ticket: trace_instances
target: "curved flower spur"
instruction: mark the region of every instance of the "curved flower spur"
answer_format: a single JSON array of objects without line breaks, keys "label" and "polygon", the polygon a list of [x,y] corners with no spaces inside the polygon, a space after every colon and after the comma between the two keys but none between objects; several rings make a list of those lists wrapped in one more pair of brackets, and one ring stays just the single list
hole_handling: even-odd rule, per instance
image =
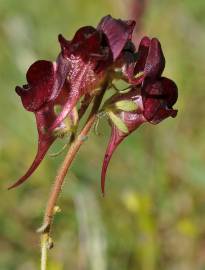
[{"label": "curved flower spur", "polygon": [[[71,41],[66,40],[62,35],[58,35],[61,48],[61,52],[54,63],[43,60],[38,61],[31,65],[27,72],[27,84],[22,87],[16,87],[16,92],[20,96],[25,109],[35,114],[38,133],[38,150],[35,158],[31,166],[24,176],[22,177],[14,184],[10,188],[16,187],[22,183],[33,173],[40,163],[55,140],[69,131],[72,131],[72,125],[77,125],[73,119],[73,115],[77,105],[81,99],[86,100],[86,105],[82,102],[79,108],[79,114],[78,121],[80,121],[81,117],[89,104],[93,101],[93,97],[100,94],[99,92],[103,85],[107,85],[107,90],[111,88],[112,83],[114,79],[121,79],[129,83],[129,91],[125,95],[118,92],[112,97],[107,100],[103,108],[111,120],[112,133],[103,164],[102,173],[102,191],[104,192],[105,177],[108,164],[113,152],[122,140],[132,132],[141,124],[145,122],[158,123],[169,116],[175,117],[178,111],[171,109],[177,99],[177,88],[174,82],[161,76],[165,65],[165,61],[159,41],[156,39],[143,38],[137,52],[132,40],[132,33],[135,25],[135,21],[125,21],[118,19],[114,19],[110,15],[103,17],[96,29],[91,26],[86,26],[79,29]],[[55,111],[55,105],[61,105],[61,110],[58,115]],[[64,120],[70,118],[71,127],[67,127]]]}]

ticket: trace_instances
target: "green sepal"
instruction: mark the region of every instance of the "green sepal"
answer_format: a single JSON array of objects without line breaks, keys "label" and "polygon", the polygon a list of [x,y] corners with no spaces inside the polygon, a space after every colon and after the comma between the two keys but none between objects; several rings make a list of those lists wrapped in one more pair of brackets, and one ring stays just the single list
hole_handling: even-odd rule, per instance
[{"label": "green sepal", "polygon": [[114,124],[118,129],[124,133],[128,133],[129,131],[127,127],[123,121],[114,113],[112,112],[114,111],[108,110],[107,113],[109,117]]},{"label": "green sepal", "polygon": [[119,100],[121,101],[117,101],[115,104],[115,108],[119,110],[126,111],[124,112],[129,112],[136,111],[137,109],[137,105],[134,101],[130,100]]}]

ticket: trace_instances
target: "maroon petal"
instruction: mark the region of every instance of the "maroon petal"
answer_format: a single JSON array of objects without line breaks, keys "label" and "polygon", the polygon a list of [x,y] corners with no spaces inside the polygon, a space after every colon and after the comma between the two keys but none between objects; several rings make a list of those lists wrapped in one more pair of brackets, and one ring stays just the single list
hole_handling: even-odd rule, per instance
[{"label": "maroon petal", "polygon": [[80,90],[75,92],[71,91],[68,96],[67,102],[63,105],[62,110],[53,123],[49,129],[50,133],[51,132],[58,126],[59,126],[66,117],[66,116],[70,114],[73,109],[77,104],[81,96]]},{"label": "maroon petal", "polygon": [[94,28],[90,26],[86,26],[81,28],[76,32],[76,33],[72,41],[68,41],[61,35],[59,35],[59,40],[61,47],[63,56],[66,58],[70,59],[72,57],[71,55],[79,56],[86,61],[88,61],[92,55],[96,55],[99,60],[99,56],[101,56],[101,36],[99,32]]},{"label": "maroon petal", "polygon": [[66,81],[67,76],[70,68],[70,63],[64,58],[62,54],[59,54],[59,55],[54,65],[55,67],[55,79],[52,91],[52,95],[50,96],[49,101],[55,101],[58,96],[59,96]]},{"label": "maroon petal", "polygon": [[27,78],[28,84],[21,87],[17,86],[16,89],[17,94],[21,97],[23,105],[24,105],[25,109],[26,109],[33,112],[39,110],[49,99],[52,93],[52,88],[54,84],[54,74],[55,74],[53,62],[42,60],[40,60],[31,65],[27,72],[26,76]]},{"label": "maroon petal", "polygon": [[21,87],[17,86],[16,89],[17,94],[21,97],[22,102],[26,110],[34,112],[39,110],[49,102],[54,100],[59,94],[67,76],[68,71],[69,67],[69,63],[60,55],[59,56],[56,63],[53,63],[49,61],[42,60],[38,61],[31,65],[27,72],[27,76],[26,74],[28,84]]},{"label": "maroon petal", "polygon": [[143,71],[144,73],[144,77],[148,77],[153,80],[160,77],[164,69],[165,65],[165,60],[161,47],[159,40],[155,38],[151,39],[147,37],[144,37],[141,41],[139,46],[138,55],[138,59],[135,68],[134,74],[136,74]]},{"label": "maroon petal", "polygon": [[150,38],[145,36],[146,37],[143,37],[139,45],[138,53],[138,57],[137,62],[135,66],[135,69],[134,74],[136,74],[140,72],[144,71],[145,66],[148,54],[151,41]]},{"label": "maroon petal", "polygon": [[81,97],[85,96],[84,95],[88,94],[92,96],[93,95],[93,91],[99,87],[102,83],[105,77],[106,73],[106,71],[102,71],[102,72],[96,74],[95,71],[95,62],[90,61],[89,63],[85,64],[85,63],[82,59],[77,57],[70,60],[71,67],[68,74],[68,79],[65,84],[68,89],[68,95],[65,104],[63,105],[61,113],[58,116],[55,121],[52,125],[49,130],[51,131],[57,127],[73,109],[77,104]]},{"label": "maroon petal", "polygon": [[178,90],[177,86],[174,81],[165,77],[161,77],[160,81],[161,81],[163,92],[166,98],[167,106],[170,108],[175,104],[178,98]]},{"label": "maroon petal", "polygon": [[158,111],[161,107],[161,102],[163,102],[159,99],[154,98],[150,97],[149,98],[145,98],[144,101],[144,117],[148,120],[146,121],[152,122],[152,121],[154,117],[157,113]]},{"label": "maroon petal", "polygon": [[101,36],[99,32],[94,28],[90,26],[86,26],[81,28],[76,32],[76,33],[71,43],[71,46],[74,53],[80,53],[82,57],[84,55],[88,55],[91,53],[100,53],[101,47],[100,49]]},{"label": "maroon petal", "polygon": [[74,37],[71,43],[73,45],[75,45],[86,42],[91,38],[92,38],[94,33],[94,36],[96,32],[97,32],[95,28],[91,26],[86,26],[82,27],[76,32]]},{"label": "maroon petal", "polygon": [[165,119],[169,117],[175,118],[177,116],[177,112],[179,111],[173,109],[169,109],[159,108],[157,112],[150,121],[150,123],[154,124],[158,124],[159,123]]},{"label": "maroon petal", "polygon": [[178,93],[177,87],[175,83],[171,80],[167,78],[162,78],[157,81],[153,83],[146,80],[142,90],[143,101],[144,111],[144,117],[150,122],[154,124],[156,124],[160,122],[166,118],[170,116],[175,117],[177,113],[177,111],[172,109],[172,107],[175,103],[177,101]]},{"label": "maroon petal", "polygon": [[124,65],[122,71],[125,78],[124,79],[128,81],[128,83],[132,84],[133,85],[138,85],[142,83],[144,79],[145,75],[146,74],[143,74],[137,77],[134,76],[139,73],[144,71],[151,42],[151,41],[148,37],[144,37],[141,41],[139,47],[137,54],[135,51],[131,52],[124,52],[123,55],[123,59]]},{"label": "maroon petal", "polygon": [[147,57],[144,70],[144,76],[153,79],[159,78],[161,75],[164,69],[165,65],[165,60],[161,47],[161,45],[158,39],[154,38],[151,41],[148,54]]},{"label": "maroon petal", "polygon": [[59,34],[58,36],[58,40],[60,44],[61,49],[61,53],[64,58],[65,58],[67,57],[69,48],[70,48],[70,44],[71,42],[64,38],[62,34]]},{"label": "maroon petal", "polygon": [[97,29],[102,31],[106,36],[111,50],[113,55],[113,60],[116,60],[117,58],[120,54],[128,40],[132,39],[131,38],[135,23],[134,21],[125,21],[118,19],[114,19],[110,15],[103,17],[98,26]]}]

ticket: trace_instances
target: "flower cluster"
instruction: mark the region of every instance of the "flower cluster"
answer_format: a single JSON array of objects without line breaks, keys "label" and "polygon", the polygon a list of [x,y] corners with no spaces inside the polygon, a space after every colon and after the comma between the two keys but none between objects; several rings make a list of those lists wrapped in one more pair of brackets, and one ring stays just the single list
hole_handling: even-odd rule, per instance
[{"label": "flower cluster", "polygon": [[[76,107],[83,98],[78,111],[79,113],[86,102],[87,107],[93,101],[93,97],[99,94],[103,86],[107,85],[107,91],[112,87],[114,80],[120,79],[128,83],[128,90],[124,93],[118,91],[106,101],[100,110],[105,112],[109,119],[112,131],[106,152],[103,164],[101,181],[102,191],[104,192],[105,177],[108,164],[113,153],[120,142],[143,123],[148,122],[153,124],[157,124],[169,116],[176,117],[177,111],[172,108],[177,99],[177,87],[175,83],[169,79],[161,76],[165,66],[165,60],[160,43],[156,38],[151,39],[145,36],[141,41],[137,51],[132,41],[132,35],[135,25],[135,21],[127,21],[115,19],[108,15],[103,18],[96,28],[89,26],[82,27],[77,31],[72,40],[67,40],[61,35],[59,35],[59,42],[61,47],[61,51],[55,62],[40,60],[32,64],[26,73],[27,83],[21,87],[17,86],[16,91],[21,98],[24,107],[35,114],[38,133],[38,150],[35,158],[31,166],[26,173],[14,184],[10,188],[16,187],[25,181],[34,171],[39,165],[50,147],[56,139],[63,136],[69,132],[72,134],[81,117],[76,116]],[[58,114],[55,109],[59,105],[61,109]],[[66,119],[69,119],[69,127],[66,123]]]}]

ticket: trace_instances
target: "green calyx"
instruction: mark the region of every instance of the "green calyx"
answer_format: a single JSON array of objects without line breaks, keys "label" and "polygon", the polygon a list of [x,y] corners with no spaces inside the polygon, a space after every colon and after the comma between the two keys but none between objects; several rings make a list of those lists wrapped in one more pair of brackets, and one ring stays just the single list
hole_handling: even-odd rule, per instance
[{"label": "green calyx", "polygon": [[107,112],[107,116],[108,115],[110,119],[117,128],[124,133],[128,133],[129,131],[126,125],[121,118],[116,115],[112,110],[108,110]]},{"label": "green calyx", "polygon": [[130,100],[122,100],[118,101],[114,104],[116,109],[119,110],[123,111],[128,112],[136,111],[137,109],[137,105],[134,101]]}]

